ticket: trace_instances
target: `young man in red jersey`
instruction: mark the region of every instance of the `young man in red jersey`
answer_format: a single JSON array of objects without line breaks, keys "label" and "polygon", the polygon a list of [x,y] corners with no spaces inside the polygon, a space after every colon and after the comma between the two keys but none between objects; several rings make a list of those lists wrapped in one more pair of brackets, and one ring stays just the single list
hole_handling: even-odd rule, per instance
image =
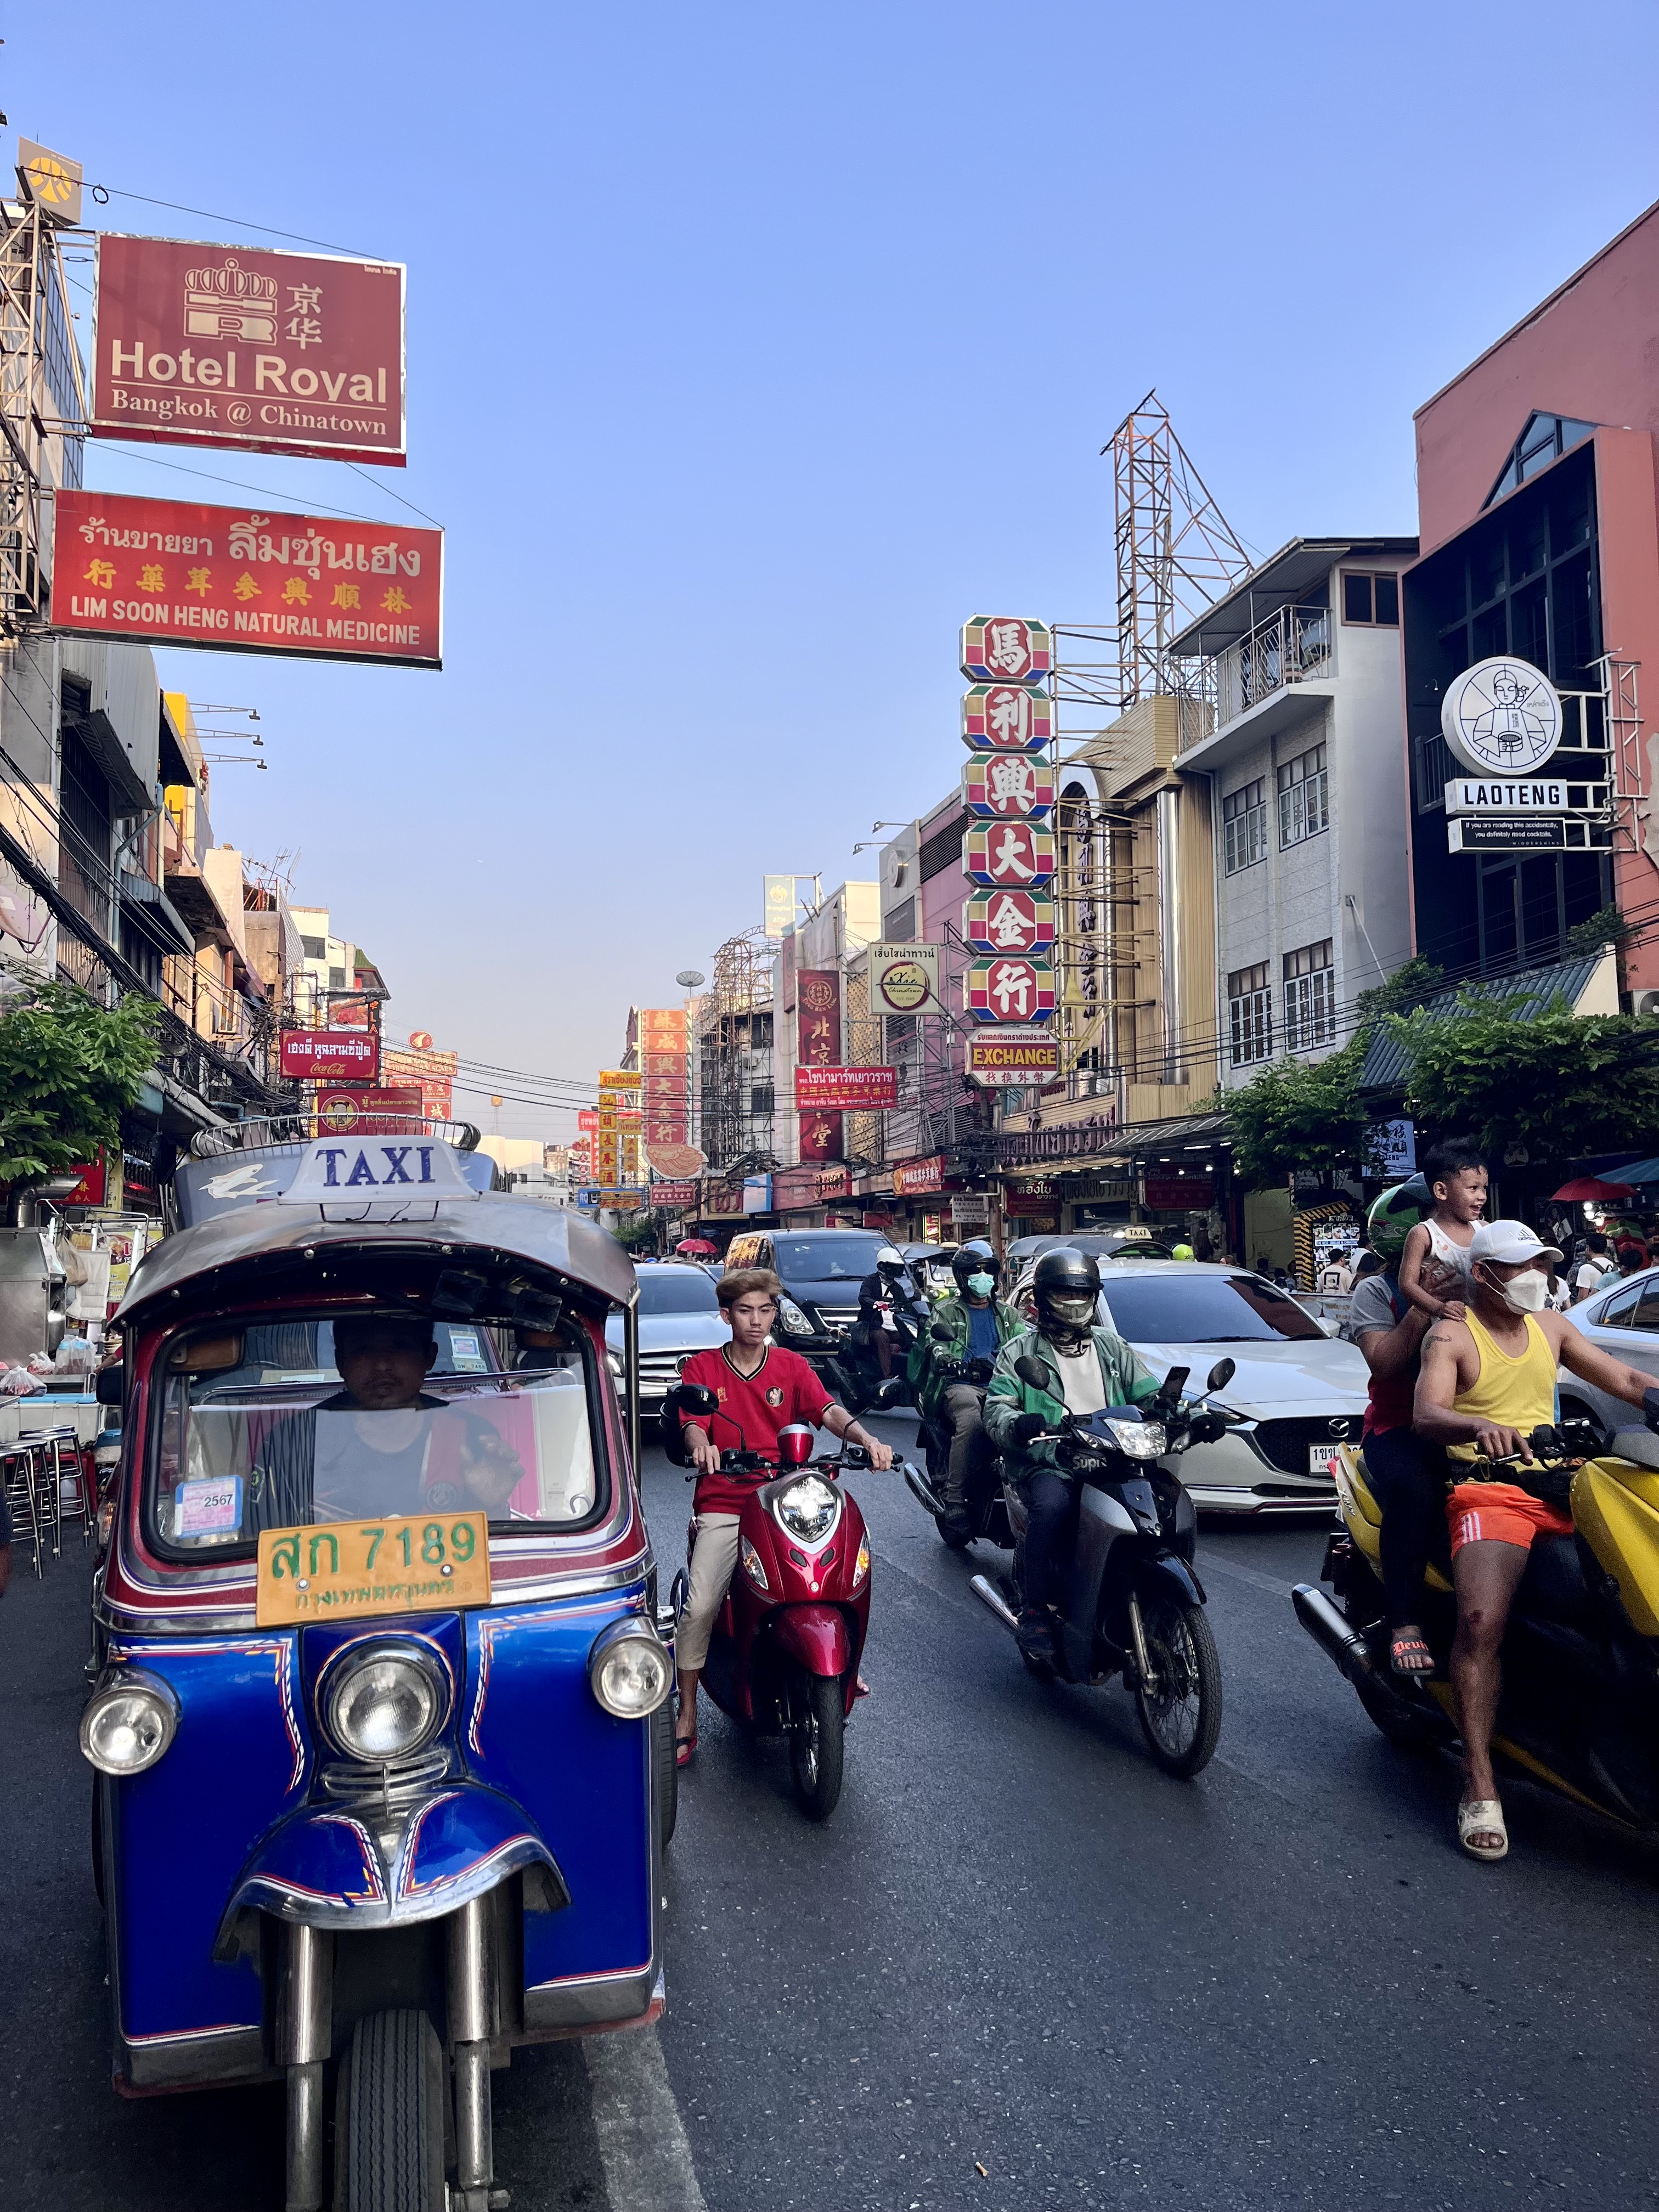
[{"label": "young man in red jersey", "polygon": [[696,1743],[696,1699],[712,1630],[738,1559],[739,1515],[749,1494],[771,1475],[720,1471],[721,1450],[745,1449],[778,1463],[778,1431],[795,1422],[824,1428],[837,1438],[866,1449],[872,1468],[886,1471],[893,1464],[890,1448],[868,1435],[846,1409],[830,1397],[807,1359],[768,1342],[782,1286],[770,1271],[754,1269],[727,1273],[717,1284],[717,1298],[732,1335],[729,1346],[692,1356],[681,1371],[684,1383],[702,1385],[715,1392],[720,1409],[705,1422],[682,1417],[687,1455],[699,1474],[694,1497],[696,1533],[690,1565],[689,1596],[676,1634],[679,1695],[677,1738],[678,1763],[686,1765]]}]

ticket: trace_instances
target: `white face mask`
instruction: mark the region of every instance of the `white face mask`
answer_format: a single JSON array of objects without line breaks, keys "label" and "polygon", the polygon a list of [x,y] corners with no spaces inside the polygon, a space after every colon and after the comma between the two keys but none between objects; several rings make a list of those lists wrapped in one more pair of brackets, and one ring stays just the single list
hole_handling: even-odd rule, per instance
[{"label": "white face mask", "polygon": [[1540,1270],[1532,1268],[1504,1282],[1491,1285],[1511,1310],[1522,1315],[1542,1311],[1548,1303],[1549,1291],[1547,1281]]}]

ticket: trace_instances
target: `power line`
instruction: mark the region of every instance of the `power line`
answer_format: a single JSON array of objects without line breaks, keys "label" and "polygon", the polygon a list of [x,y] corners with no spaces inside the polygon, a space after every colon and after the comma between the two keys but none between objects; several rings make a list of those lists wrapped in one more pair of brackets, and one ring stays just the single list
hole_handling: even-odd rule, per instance
[{"label": "power line", "polygon": [[189,213],[209,221],[228,223],[239,228],[310,245],[356,259],[384,262],[387,257],[371,254],[220,212],[164,200],[123,188],[94,184],[88,187],[95,201],[101,204],[111,196],[131,198],[143,204],[166,208],[172,211]]}]

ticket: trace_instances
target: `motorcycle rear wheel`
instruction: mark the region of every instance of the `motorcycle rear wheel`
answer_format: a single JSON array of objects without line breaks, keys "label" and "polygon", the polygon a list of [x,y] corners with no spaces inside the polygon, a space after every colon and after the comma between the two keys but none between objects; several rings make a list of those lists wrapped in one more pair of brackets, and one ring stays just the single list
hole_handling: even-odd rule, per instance
[{"label": "motorcycle rear wheel", "polygon": [[340,2212],[446,2212],[444,2052],[425,2012],[398,2008],[359,2021],[340,2069],[337,2090],[335,2203]]},{"label": "motorcycle rear wheel", "polygon": [[844,1712],[842,1688],[839,1678],[811,1675],[799,1672],[793,1690],[793,1725],[790,1739],[793,1776],[798,1802],[808,1817],[819,1822],[829,1819],[839,1802],[843,1779]]},{"label": "motorcycle rear wheel", "polygon": [[1140,1601],[1149,1656],[1159,1677],[1159,1690],[1155,1698],[1141,1686],[1135,1692],[1138,1715],[1151,1753],[1164,1771],[1179,1778],[1191,1778],[1211,1761],[1218,1739],[1222,1714],[1222,1676],[1214,1640],[1203,1609],[1159,1595]]}]

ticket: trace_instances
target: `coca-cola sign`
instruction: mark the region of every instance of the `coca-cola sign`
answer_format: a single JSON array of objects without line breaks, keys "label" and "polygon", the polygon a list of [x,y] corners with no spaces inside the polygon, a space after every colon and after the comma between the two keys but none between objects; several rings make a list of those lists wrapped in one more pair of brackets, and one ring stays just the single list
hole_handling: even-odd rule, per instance
[{"label": "coca-cola sign", "polygon": [[280,1038],[280,1065],[283,1076],[307,1080],[344,1079],[350,1082],[374,1085],[380,1074],[380,1038],[374,1030],[345,1029],[342,1030],[283,1030]]}]

